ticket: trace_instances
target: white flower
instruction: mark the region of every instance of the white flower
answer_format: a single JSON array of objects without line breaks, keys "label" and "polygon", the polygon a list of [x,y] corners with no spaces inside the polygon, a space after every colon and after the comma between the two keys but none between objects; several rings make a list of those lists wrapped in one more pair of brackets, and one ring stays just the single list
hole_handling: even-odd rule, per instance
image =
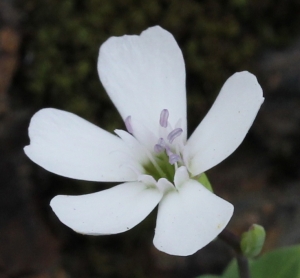
[{"label": "white flower", "polygon": [[158,26],[146,30],[139,36],[112,37],[101,46],[98,61],[98,69],[101,81],[106,90],[125,122],[128,132],[121,130],[114,131],[118,136],[113,135],[73,114],[50,108],[41,110],[33,116],[29,127],[30,145],[23,148],[30,159],[47,170],[66,177],[90,181],[125,182],[110,189],[95,193],[79,196],[56,196],[51,202],[51,207],[62,222],[77,232],[92,235],[99,235],[120,233],[132,228],[140,222],[159,204],[154,243],[159,250],[174,255],[190,255],[209,243],[223,230],[232,216],[233,208],[231,204],[212,193],[197,181],[200,174],[218,164],[228,156],[239,146],[249,129],[263,101],[262,91],[255,77],[247,72],[236,73],[227,80],[211,109],[187,141],[185,74],[185,67],[182,53],[172,35]]}]

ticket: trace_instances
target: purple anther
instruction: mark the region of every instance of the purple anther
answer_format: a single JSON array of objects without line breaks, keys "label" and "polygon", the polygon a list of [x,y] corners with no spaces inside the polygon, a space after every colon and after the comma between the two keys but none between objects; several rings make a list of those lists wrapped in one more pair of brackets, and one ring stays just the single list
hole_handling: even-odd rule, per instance
[{"label": "purple anther", "polygon": [[165,128],[167,127],[168,123],[169,111],[167,109],[163,109],[160,115],[160,125]]},{"label": "purple anther", "polygon": [[164,151],[166,149],[164,147],[158,144],[157,143],[154,147],[154,152],[156,153],[160,153]]},{"label": "purple anther", "polygon": [[169,156],[173,154],[173,153],[168,145],[165,146],[165,147],[167,155]]},{"label": "purple anther", "polygon": [[160,153],[165,150],[165,146],[166,146],[163,138],[161,138],[157,141],[159,142],[154,146],[154,150],[156,153]]},{"label": "purple anther", "polygon": [[160,145],[165,148],[166,145],[164,139],[163,138],[159,138],[158,143]]},{"label": "purple anther", "polygon": [[176,128],[168,134],[167,139],[168,139],[170,143],[172,143],[176,137],[180,136],[183,131],[181,128]]},{"label": "purple anther", "polygon": [[129,133],[133,134],[133,129],[131,123],[131,116],[128,116],[125,120],[125,124],[126,128]]},{"label": "purple anther", "polygon": [[172,153],[174,154],[169,155],[169,163],[172,165],[179,161],[181,160],[179,159],[181,159],[179,155]]},{"label": "purple anther", "polygon": [[169,163],[172,165],[181,160],[181,157],[178,155],[172,152],[169,146],[167,144],[165,148],[166,150],[166,152],[169,158]]}]

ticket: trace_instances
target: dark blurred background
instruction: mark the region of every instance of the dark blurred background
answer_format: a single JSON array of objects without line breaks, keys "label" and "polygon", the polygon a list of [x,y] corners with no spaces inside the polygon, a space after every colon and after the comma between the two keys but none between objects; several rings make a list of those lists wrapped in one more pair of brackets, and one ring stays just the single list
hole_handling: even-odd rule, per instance
[{"label": "dark blurred background", "polygon": [[160,25],[171,32],[179,43],[186,61],[189,132],[193,131],[209,109],[225,80],[236,71],[248,70],[255,74],[263,88],[266,99],[249,133],[240,148],[228,159],[208,172],[216,193],[235,205],[235,213],[229,225],[230,229],[239,235],[253,223],[263,224],[268,232],[264,252],[283,246],[300,243],[300,71],[300,2],[296,0],[208,0],[204,1],[158,0],[86,0],[0,0],[0,278],[36,278],[159,277],[178,277],[191,278],[202,273],[220,273],[234,254],[218,239],[190,257],[169,256],[158,251],[152,245],[155,223],[156,211],[135,228],[123,234],[111,236],[96,237],[79,235],[60,223],[49,207],[50,199],[59,194],[81,194],[101,190],[111,185],[70,180],[50,173],[33,164],[23,153],[23,147],[29,143],[27,130],[30,118],[38,110],[44,107],[55,107],[73,112],[110,131],[125,127],[98,80],[96,66],[99,46],[110,36],[129,34],[138,34],[149,26]]}]

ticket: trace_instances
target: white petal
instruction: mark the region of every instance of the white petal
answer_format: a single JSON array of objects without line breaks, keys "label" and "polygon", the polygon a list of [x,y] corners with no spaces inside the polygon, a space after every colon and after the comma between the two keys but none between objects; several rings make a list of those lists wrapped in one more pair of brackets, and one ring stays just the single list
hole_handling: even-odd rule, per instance
[{"label": "white petal", "polygon": [[143,165],[147,163],[149,159],[147,154],[147,150],[138,142],[136,138],[129,133],[123,130],[119,130],[117,128],[114,132],[124,141],[130,150],[130,153],[134,160],[137,160],[137,158],[140,165]]},{"label": "white petal", "polygon": [[144,123],[134,118],[131,121],[132,127],[134,131],[133,134],[134,136],[139,142],[141,144],[149,151],[147,152],[153,153],[154,151],[154,147],[157,142],[159,137],[146,126],[145,127]]},{"label": "white petal", "polygon": [[102,129],[71,113],[55,109],[48,108],[39,111],[32,117],[29,128],[30,145],[25,147],[24,150],[28,157],[37,164],[49,171],[66,177],[91,181],[132,181],[137,179],[137,175],[131,168],[135,166],[138,168],[137,162],[139,158],[130,157],[130,151],[126,144],[118,137],[109,133]]},{"label": "white petal", "polygon": [[123,232],[132,228],[142,221],[155,207],[161,199],[162,194],[155,185],[151,186],[146,185],[140,182],[132,182],[119,185],[107,190],[91,194],[76,196],[57,196],[53,198],[50,204],[53,210],[60,220],[63,223],[74,230],[79,233],[93,235],[115,234]]},{"label": "white petal", "polygon": [[241,143],[246,135],[254,120],[264,99],[262,95],[262,90],[255,76],[248,72],[244,71],[233,75],[226,81],[213,105],[208,113],[189,139],[185,148],[185,152],[184,156],[190,172],[194,175],[202,173],[216,165],[229,156]]},{"label": "white petal", "polygon": [[231,218],[233,211],[233,206],[229,203],[209,191],[195,180],[189,180],[180,187],[178,191],[171,191],[165,195],[159,205],[157,221],[154,240],[154,244],[156,248],[166,253],[173,255],[179,255],[184,256],[193,254],[213,240],[225,227]]},{"label": "white petal", "polygon": [[189,174],[186,168],[187,167],[181,166],[176,170],[174,178],[174,183],[176,188],[180,188],[182,185],[183,184],[189,180]]},{"label": "white petal", "polygon": [[134,35],[130,36],[126,35],[121,37],[113,37],[107,40],[100,48],[98,63],[98,70],[101,81],[107,92],[124,120],[130,115],[133,120],[137,119],[154,134],[158,135],[160,114],[163,109],[169,109],[169,122],[173,127],[181,117],[184,132],[183,137],[186,136],[186,106],[185,83],[185,67],[182,54],[174,38],[170,33],[158,26],[147,29],[139,36]]}]

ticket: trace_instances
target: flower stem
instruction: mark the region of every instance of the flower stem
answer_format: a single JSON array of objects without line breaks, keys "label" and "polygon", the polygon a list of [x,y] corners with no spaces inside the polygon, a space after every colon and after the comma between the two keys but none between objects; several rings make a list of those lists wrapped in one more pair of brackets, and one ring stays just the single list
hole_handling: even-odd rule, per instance
[{"label": "flower stem", "polygon": [[235,252],[239,271],[239,274],[240,278],[250,278],[250,272],[248,260],[243,254],[240,245],[240,238],[225,228],[219,235],[218,237],[232,247]]}]

